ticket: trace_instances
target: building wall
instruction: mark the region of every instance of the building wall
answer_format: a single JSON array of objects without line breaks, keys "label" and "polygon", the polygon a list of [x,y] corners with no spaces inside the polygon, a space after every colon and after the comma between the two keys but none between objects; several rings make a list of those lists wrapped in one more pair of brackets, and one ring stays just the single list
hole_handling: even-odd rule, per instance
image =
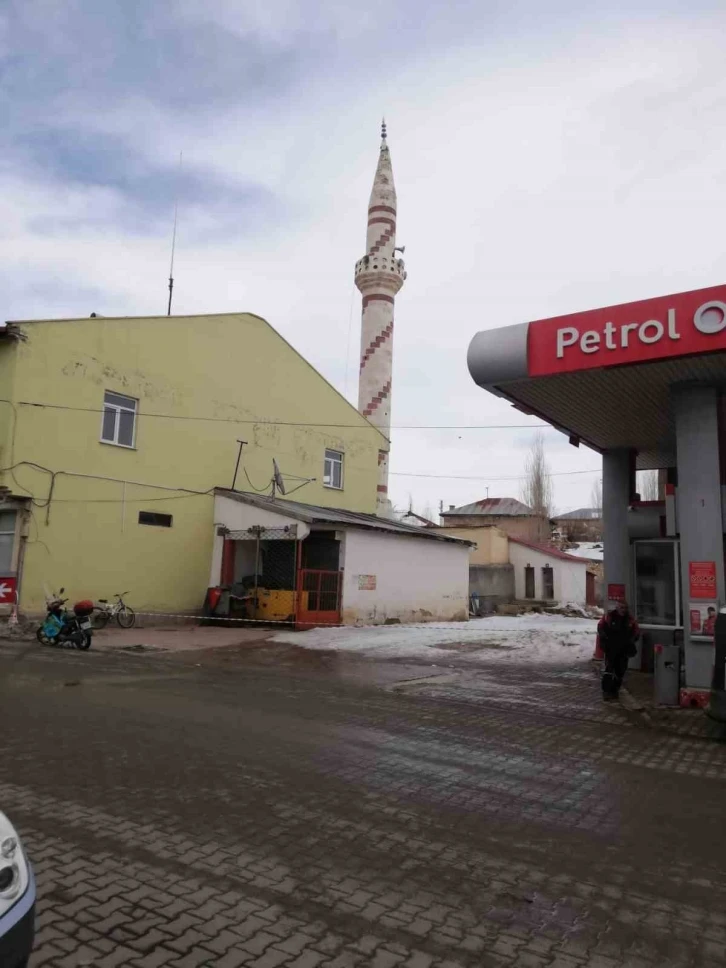
[{"label": "building wall", "polygon": [[508,543],[508,535],[501,529],[493,526],[487,525],[475,527],[443,527],[439,529],[450,535],[475,543],[476,547],[471,548],[470,555],[470,566],[509,563]]},{"label": "building wall", "polygon": [[478,612],[485,613],[492,610],[499,603],[511,602],[515,597],[515,582],[514,569],[510,562],[504,563],[471,565],[469,571],[469,593],[478,599]]},{"label": "building wall", "polygon": [[442,527],[448,531],[452,528],[479,528],[489,526],[495,527],[511,537],[518,537],[524,540],[539,541],[548,540],[550,531],[549,524],[545,519],[534,516],[460,515],[447,514],[442,516],[443,523]]},{"label": "building wall", "polygon": [[[26,550],[20,604],[27,612],[42,610],[45,587],[65,586],[73,598],[96,598],[127,590],[129,603],[138,610],[187,611],[201,607],[209,578],[214,536],[214,497],[206,491],[231,484],[240,437],[247,441],[237,485],[241,489],[264,488],[270,481],[274,456],[284,474],[317,479],[297,491],[296,500],[366,512],[375,512],[379,447],[388,445],[382,436],[261,318],[246,313],[211,316],[119,319],[101,318],[21,324],[28,342],[0,345],[0,378],[5,374],[16,406],[0,408],[0,442],[4,466],[21,465],[1,479],[16,494],[32,493],[34,501]],[[106,389],[138,399],[139,412],[135,449],[100,443],[101,412]],[[325,447],[345,452],[344,490],[322,486]],[[137,524],[140,509],[173,514],[173,526],[168,529]],[[314,425],[351,425],[337,429]]]},{"label": "building wall", "polygon": [[11,439],[13,425],[16,361],[16,343],[10,343],[0,344],[0,398],[0,450],[0,469],[10,466],[12,462]]},{"label": "building wall", "polygon": [[586,575],[587,567],[584,562],[568,562],[558,558],[548,556],[543,552],[510,542],[510,560],[514,568],[515,586],[515,595],[518,600],[525,600],[525,569],[527,565],[533,566],[535,571],[535,599],[544,599],[543,588],[542,568],[549,565],[553,568],[554,588],[554,600],[562,603],[571,602],[586,605]]},{"label": "building wall", "polygon": [[[343,597],[343,623],[348,624],[381,624],[390,618],[407,622],[468,620],[469,547],[465,545],[351,529],[345,532],[343,552],[344,572]],[[367,582],[359,576],[375,576],[375,590],[362,589],[360,585]]]}]

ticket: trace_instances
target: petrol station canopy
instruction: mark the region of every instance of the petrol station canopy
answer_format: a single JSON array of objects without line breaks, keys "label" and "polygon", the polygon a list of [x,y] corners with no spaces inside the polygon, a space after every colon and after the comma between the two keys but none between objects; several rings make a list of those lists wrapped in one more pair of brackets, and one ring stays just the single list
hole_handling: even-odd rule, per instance
[{"label": "petrol station canopy", "polygon": [[676,385],[726,383],[726,284],[703,289],[478,332],[469,346],[468,359],[469,372],[478,385],[510,401],[522,412],[538,416],[568,435],[576,443],[580,442],[599,452],[617,448],[637,450],[637,468],[644,469],[675,466],[676,436],[671,394]]}]

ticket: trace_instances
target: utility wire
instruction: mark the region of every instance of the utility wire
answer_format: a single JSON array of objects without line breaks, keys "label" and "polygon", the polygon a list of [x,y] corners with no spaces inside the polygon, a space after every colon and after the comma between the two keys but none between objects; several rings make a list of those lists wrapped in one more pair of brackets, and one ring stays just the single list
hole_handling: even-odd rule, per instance
[{"label": "utility wire", "polygon": [[346,364],[345,371],[344,394],[347,399],[348,393],[348,384],[350,364],[350,353],[353,315],[353,311],[355,291],[355,285],[353,284],[351,288],[351,296],[349,312],[349,320],[346,351]]},{"label": "utility wire", "polygon": [[[443,475],[390,471],[389,473],[394,476],[402,476],[420,478],[455,480],[464,480],[498,482],[503,482],[521,480],[528,478],[526,474],[510,477],[503,477],[451,475]],[[591,469],[589,470],[581,470],[562,472],[551,472],[546,476],[565,476],[586,474],[601,473],[601,469]]]},{"label": "utility wire", "polygon": [[[259,418],[219,417],[169,414],[140,411],[136,414],[140,417],[191,421],[214,422],[241,424],[257,424],[263,426],[280,426],[343,429],[361,429],[362,424],[324,423],[268,420]],[[495,424],[473,425],[393,425],[391,429],[422,430],[491,430],[552,429],[549,424],[540,423],[538,424]],[[20,401],[17,405],[66,411],[90,413],[104,413],[104,408],[92,408],[28,401]]]},{"label": "utility wire", "polygon": [[[27,488],[16,481],[16,485],[30,496],[33,506],[42,509],[48,509],[52,497],[53,503],[96,504],[146,504],[178,500],[195,497],[209,496],[217,490],[216,486],[203,491],[197,491],[152,484],[146,484],[135,481],[126,481],[64,471],[52,471],[48,468],[29,462],[22,461],[10,467],[0,469],[0,473],[13,472],[17,467],[28,466],[51,475],[51,489],[59,476],[80,477],[103,481],[107,483],[128,484],[135,487],[167,490],[175,493],[161,497],[117,498],[55,498],[50,491],[47,499],[38,501]],[[408,475],[403,472],[391,472],[404,476],[443,479],[459,479],[481,481],[511,481],[524,479],[524,477],[501,478],[414,474]],[[566,476],[576,474],[599,473],[599,471],[570,471],[568,472],[554,472],[549,476]],[[248,482],[257,493],[266,493],[270,483],[263,489],[256,488],[245,471]],[[307,480],[286,494],[288,496],[304,486]]]}]

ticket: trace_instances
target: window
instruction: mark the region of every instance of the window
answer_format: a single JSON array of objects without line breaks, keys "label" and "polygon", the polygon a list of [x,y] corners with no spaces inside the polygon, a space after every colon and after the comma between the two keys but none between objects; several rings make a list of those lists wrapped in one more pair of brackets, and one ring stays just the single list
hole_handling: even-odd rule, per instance
[{"label": "window", "polygon": [[339,489],[343,489],[343,463],[344,457],[343,453],[337,451],[326,449],[325,453],[323,482],[324,486]]},{"label": "window", "polygon": [[112,444],[132,448],[135,443],[135,429],[137,409],[137,403],[135,399],[108,391],[104,394],[104,404],[101,437],[101,441]]},{"label": "window", "polygon": [[172,515],[154,512],[140,511],[138,517],[138,524],[144,525],[168,528],[172,526],[173,519]]},{"label": "window", "polygon": [[635,558],[635,599],[636,614],[641,623],[650,625],[672,627],[680,625],[680,616],[678,612],[677,553],[675,542],[664,540],[645,540],[634,542]]},{"label": "window", "polygon": [[0,575],[8,575],[12,570],[15,541],[16,515],[16,511],[0,511]]}]

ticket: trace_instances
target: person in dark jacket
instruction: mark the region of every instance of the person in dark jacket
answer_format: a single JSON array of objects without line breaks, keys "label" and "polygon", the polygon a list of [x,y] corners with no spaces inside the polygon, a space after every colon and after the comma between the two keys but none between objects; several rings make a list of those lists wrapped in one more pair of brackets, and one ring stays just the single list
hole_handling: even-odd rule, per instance
[{"label": "person in dark jacket", "polygon": [[621,602],[601,619],[598,625],[598,635],[601,648],[605,655],[605,667],[601,681],[603,696],[606,700],[616,700],[627,668],[629,659],[637,654],[636,643],[640,634],[637,623],[631,614],[627,603]]}]

